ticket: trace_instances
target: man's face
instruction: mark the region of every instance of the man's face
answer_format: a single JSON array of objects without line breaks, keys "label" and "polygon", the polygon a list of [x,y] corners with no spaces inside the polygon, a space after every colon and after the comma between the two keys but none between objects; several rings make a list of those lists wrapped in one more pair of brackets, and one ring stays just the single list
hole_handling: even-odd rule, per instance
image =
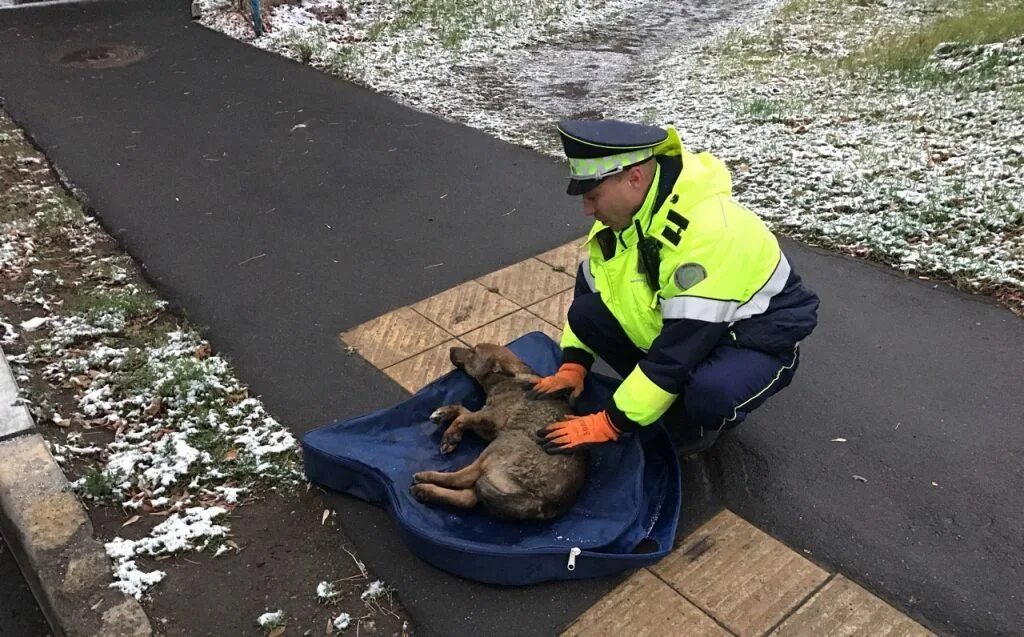
[{"label": "man's face", "polygon": [[605,179],[596,186],[582,195],[584,215],[593,217],[611,229],[618,231],[628,226],[634,213],[644,201],[650,183],[644,184],[644,172],[635,167]]}]

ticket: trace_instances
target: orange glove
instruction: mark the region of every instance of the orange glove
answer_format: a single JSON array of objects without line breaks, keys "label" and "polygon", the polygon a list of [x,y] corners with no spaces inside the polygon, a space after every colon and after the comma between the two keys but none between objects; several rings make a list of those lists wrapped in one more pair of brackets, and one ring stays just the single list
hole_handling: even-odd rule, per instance
[{"label": "orange glove", "polygon": [[592,445],[617,440],[620,434],[619,430],[613,425],[606,411],[601,411],[596,413],[583,416],[567,415],[565,420],[554,423],[537,431],[537,435],[541,438],[538,442],[548,454],[567,453]]},{"label": "orange glove", "polygon": [[587,371],[585,367],[576,363],[563,363],[554,375],[543,378],[536,382],[534,386],[525,396],[529,399],[548,399],[560,397],[569,394],[574,400],[583,391],[584,381]]}]

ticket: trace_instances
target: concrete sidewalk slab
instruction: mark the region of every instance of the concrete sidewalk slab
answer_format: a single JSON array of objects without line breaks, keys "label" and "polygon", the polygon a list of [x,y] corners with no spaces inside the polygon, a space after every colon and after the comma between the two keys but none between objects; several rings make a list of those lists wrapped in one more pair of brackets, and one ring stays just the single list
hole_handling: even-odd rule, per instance
[{"label": "concrete sidewalk slab", "polygon": [[707,612],[739,637],[753,637],[762,635],[811,595],[828,577],[828,573],[728,511],[724,510],[688,537],[679,548],[659,563],[651,567],[651,571]]},{"label": "concrete sidewalk slab", "polygon": [[795,612],[776,630],[771,633],[771,637],[928,637],[932,633],[842,575],[838,575]]},{"label": "concrete sidewalk slab", "polygon": [[688,637],[732,637],[730,633],[716,623],[707,615],[646,569],[641,569],[585,613],[563,633],[562,637],[619,637],[626,635],[641,637],[677,637],[684,634]]}]

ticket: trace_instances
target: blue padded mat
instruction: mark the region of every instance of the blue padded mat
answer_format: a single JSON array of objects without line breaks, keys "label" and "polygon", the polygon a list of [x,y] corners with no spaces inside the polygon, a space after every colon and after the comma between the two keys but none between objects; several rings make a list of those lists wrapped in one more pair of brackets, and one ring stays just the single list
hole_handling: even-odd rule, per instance
[{"label": "blue padded mat", "polygon": [[[679,467],[668,436],[659,424],[648,428],[639,436],[624,436],[620,442],[602,445],[592,450],[587,482],[574,507],[559,519],[543,522],[508,521],[489,516],[481,507],[467,511],[420,503],[409,493],[413,473],[425,470],[454,471],[472,462],[487,444],[469,433],[455,452],[446,456],[438,452],[442,430],[428,419],[437,406],[460,403],[475,411],[486,400],[482,391],[463,371],[453,370],[399,405],[311,431],[303,439],[306,475],[311,481],[388,508],[408,545],[418,556],[440,568],[479,581],[517,586],[553,579],[573,579],[605,575],[654,563],[672,548],[680,505]],[[531,332],[508,346],[539,375],[553,374],[562,358],[558,345],[542,333]],[[591,373],[576,410],[583,413],[600,409],[615,388],[617,381]],[[573,570],[568,569],[571,550],[579,549]]]}]

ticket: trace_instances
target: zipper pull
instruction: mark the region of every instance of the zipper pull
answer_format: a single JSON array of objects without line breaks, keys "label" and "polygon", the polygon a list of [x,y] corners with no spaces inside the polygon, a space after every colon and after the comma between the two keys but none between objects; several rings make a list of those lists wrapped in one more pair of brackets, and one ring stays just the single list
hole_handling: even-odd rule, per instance
[{"label": "zipper pull", "polygon": [[569,553],[567,568],[569,571],[573,571],[575,568],[576,557],[581,554],[582,550],[578,547],[572,547]]}]

